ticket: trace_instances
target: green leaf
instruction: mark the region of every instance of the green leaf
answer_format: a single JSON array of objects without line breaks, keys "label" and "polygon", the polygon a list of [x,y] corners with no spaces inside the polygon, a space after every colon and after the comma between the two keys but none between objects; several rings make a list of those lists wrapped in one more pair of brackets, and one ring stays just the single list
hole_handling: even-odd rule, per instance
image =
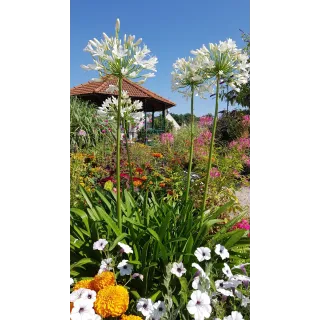
[{"label": "green leaf", "polygon": [[246,230],[240,229],[236,231],[236,233],[232,235],[224,245],[227,249],[231,248],[235,244],[241,239],[246,232]]},{"label": "green leaf", "polygon": [[84,211],[77,208],[71,208],[70,211],[78,215],[81,219],[85,226],[87,231],[90,235],[91,236],[89,224],[88,220],[88,216],[87,215]]},{"label": "green leaf", "polygon": [[158,241],[158,245],[159,245],[162,256],[166,263],[168,257],[167,254],[166,248],[164,246],[161,241],[159,236],[153,229],[149,228],[147,228],[148,232]]},{"label": "green leaf", "polygon": [[106,221],[106,222],[111,228],[117,236],[120,236],[122,234],[120,230],[112,218],[107,214],[103,208],[96,206],[96,208],[99,213],[101,218]]},{"label": "green leaf", "polygon": [[130,290],[130,292],[136,299],[140,299],[141,298],[138,292],[134,290]]},{"label": "green leaf", "polygon": [[80,267],[87,264],[96,264],[98,263],[89,258],[84,258],[80,260],[70,266],[70,270],[74,269],[75,268]]},{"label": "green leaf", "polygon": [[158,290],[157,292],[153,294],[150,298],[152,301],[152,302],[156,302],[155,301],[160,293],[161,293],[161,290]]},{"label": "green leaf", "polygon": [[127,233],[123,233],[121,234],[115,239],[113,243],[110,247],[109,249],[110,251],[114,249],[118,243],[119,242],[126,237],[128,237],[128,234]]},{"label": "green leaf", "polygon": [[184,277],[180,277],[179,279],[178,277],[181,286],[181,290],[180,290],[179,294],[182,298],[184,303],[187,303],[188,299],[188,283],[186,278]]}]

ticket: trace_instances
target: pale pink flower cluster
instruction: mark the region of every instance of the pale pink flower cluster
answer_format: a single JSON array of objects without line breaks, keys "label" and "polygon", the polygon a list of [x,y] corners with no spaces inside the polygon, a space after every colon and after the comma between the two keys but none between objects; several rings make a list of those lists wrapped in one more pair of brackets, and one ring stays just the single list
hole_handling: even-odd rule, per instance
[{"label": "pale pink flower cluster", "polygon": [[199,136],[195,139],[195,144],[199,146],[201,146],[209,144],[211,139],[212,133],[208,130],[201,132]]},{"label": "pale pink flower cluster", "polygon": [[242,120],[242,124],[245,126],[249,126],[250,124],[250,115],[244,115]]},{"label": "pale pink flower cluster", "polygon": [[202,127],[206,127],[212,125],[213,121],[213,117],[209,116],[202,116],[201,118],[200,116],[199,125]]},{"label": "pale pink flower cluster", "polygon": [[230,142],[229,147],[231,148],[235,147],[240,151],[245,149],[250,148],[250,138],[240,138],[236,140]]},{"label": "pale pink flower cluster", "polygon": [[160,136],[160,140],[162,144],[166,144],[168,143],[172,144],[174,141],[174,137],[172,133],[162,133]]},{"label": "pale pink flower cluster", "polygon": [[221,176],[221,174],[217,168],[213,167],[210,171],[210,175],[212,178],[216,178]]}]

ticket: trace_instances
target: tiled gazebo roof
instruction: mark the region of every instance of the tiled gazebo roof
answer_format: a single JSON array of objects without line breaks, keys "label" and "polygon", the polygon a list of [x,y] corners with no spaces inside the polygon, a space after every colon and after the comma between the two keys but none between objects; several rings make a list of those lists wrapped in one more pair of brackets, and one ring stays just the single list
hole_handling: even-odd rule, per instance
[{"label": "tiled gazebo roof", "polygon": [[[129,80],[125,78],[123,80],[122,89],[128,92],[129,96],[134,100],[138,99],[143,102],[143,109],[148,112],[155,111],[161,111],[175,106],[175,103],[156,94],[140,85]],[[70,89],[70,95],[80,97],[86,100],[89,100],[99,105],[101,105],[106,98],[111,95],[106,93],[106,89],[108,88],[110,84],[115,85],[117,84],[117,80],[115,77],[111,77],[101,82],[96,82],[90,81],[86,83],[76,86]],[[117,96],[118,94],[116,90],[113,95]]]}]

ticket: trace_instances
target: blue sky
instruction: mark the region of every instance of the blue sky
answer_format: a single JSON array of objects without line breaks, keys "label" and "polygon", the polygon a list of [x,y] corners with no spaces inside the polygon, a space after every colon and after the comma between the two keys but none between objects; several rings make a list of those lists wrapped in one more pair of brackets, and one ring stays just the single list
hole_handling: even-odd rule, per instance
[{"label": "blue sky", "polygon": [[[156,77],[147,80],[144,86],[158,94],[175,102],[176,106],[170,109],[170,113],[185,113],[190,112],[190,101],[186,101],[179,93],[171,91],[171,79],[172,65],[178,58],[189,57],[190,50],[200,48],[202,44],[215,43],[230,37],[235,40],[239,48],[244,46],[239,29],[250,33],[250,0],[228,0],[218,1],[214,0],[200,1],[180,0],[144,1],[117,1],[95,0],[85,1],[71,0],[70,34],[70,69],[70,87],[86,82],[95,76],[94,71],[86,71],[79,67],[83,64],[92,63],[91,55],[83,50],[90,39],[96,38],[102,39],[102,32],[114,36],[114,27],[116,19],[120,18],[121,24],[120,34],[122,38],[125,33],[135,35],[137,39],[141,37],[150,50],[152,55],[157,56],[158,60]],[[209,113],[213,113],[214,101],[210,98],[205,100],[195,97],[195,114],[199,116]],[[219,110],[226,109],[226,102],[220,102]]]}]

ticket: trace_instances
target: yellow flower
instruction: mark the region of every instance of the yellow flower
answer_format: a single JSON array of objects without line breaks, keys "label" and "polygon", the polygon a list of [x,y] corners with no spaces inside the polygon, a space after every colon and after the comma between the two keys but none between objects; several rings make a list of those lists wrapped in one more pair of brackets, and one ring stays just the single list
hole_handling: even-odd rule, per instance
[{"label": "yellow flower", "polygon": [[136,187],[143,185],[141,184],[143,183],[139,180],[135,180],[137,181],[133,181],[133,185]]},{"label": "yellow flower", "polygon": [[100,290],[109,286],[114,286],[115,284],[115,276],[113,272],[105,271],[100,274],[96,275],[93,280],[92,283],[94,290],[98,292]]},{"label": "yellow flower", "polygon": [[129,295],[127,290],[122,286],[110,286],[100,290],[97,294],[96,299],[94,303],[94,308],[97,313],[104,318],[111,317],[118,317],[127,311],[129,303]]},{"label": "yellow flower", "polygon": [[91,279],[86,279],[84,280],[78,281],[74,286],[73,291],[77,290],[81,288],[90,289],[92,290],[93,288],[93,282],[92,284],[93,280]]},{"label": "yellow flower", "polygon": [[142,318],[138,316],[132,315],[124,315],[124,313],[121,317],[121,320],[142,320]]}]

